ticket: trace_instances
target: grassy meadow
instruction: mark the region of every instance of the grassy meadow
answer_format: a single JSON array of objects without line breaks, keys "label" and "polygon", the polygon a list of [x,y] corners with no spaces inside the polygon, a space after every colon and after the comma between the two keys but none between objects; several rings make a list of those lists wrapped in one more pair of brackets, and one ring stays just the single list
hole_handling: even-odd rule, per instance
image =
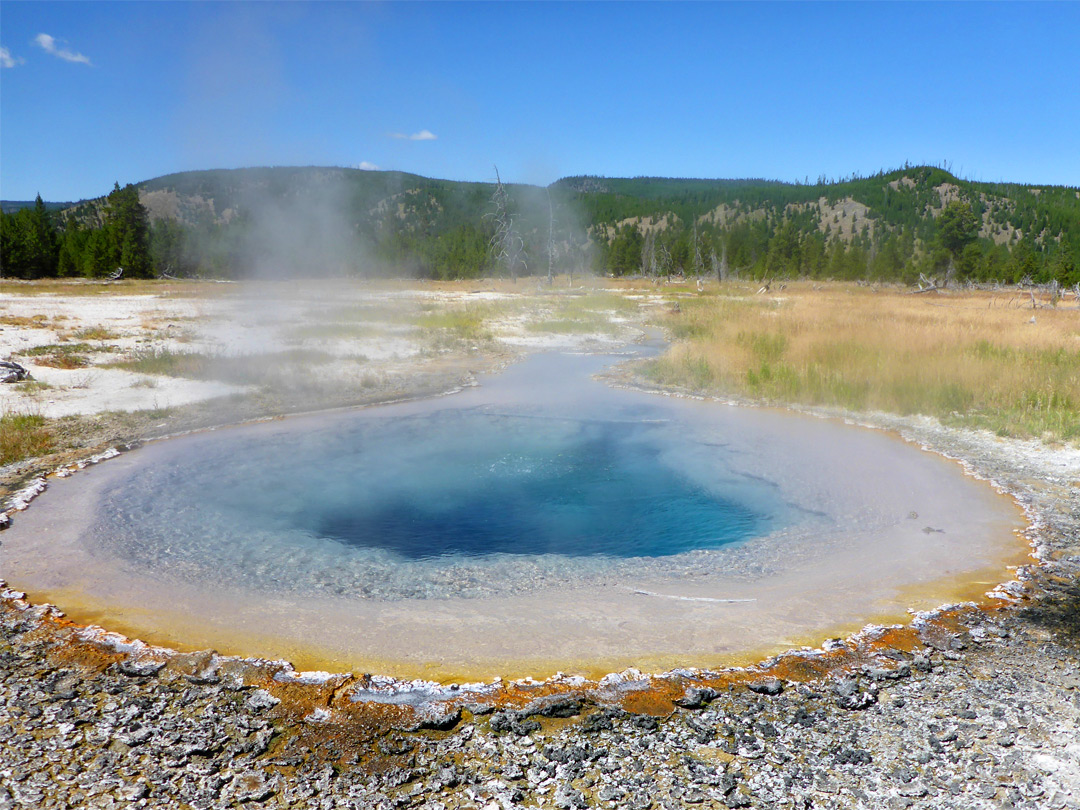
[{"label": "grassy meadow", "polygon": [[757,284],[710,285],[703,294],[682,296],[658,319],[675,341],[669,352],[645,366],[644,375],[656,382],[710,393],[738,395],[768,402],[827,406],[936,416],[948,423],[991,429],[1001,435],[1068,441],[1080,440],[1080,312],[1073,298],[1052,308],[1047,301],[1033,309],[1029,295],[1014,291],[954,291],[917,296],[901,289],[875,289],[853,285],[795,282],[781,290],[757,295]]}]

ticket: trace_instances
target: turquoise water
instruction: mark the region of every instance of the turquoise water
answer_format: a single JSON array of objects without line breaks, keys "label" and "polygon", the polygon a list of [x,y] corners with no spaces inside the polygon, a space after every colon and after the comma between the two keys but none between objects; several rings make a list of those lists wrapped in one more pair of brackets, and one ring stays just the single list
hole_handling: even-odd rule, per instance
[{"label": "turquoise water", "polygon": [[[264,591],[301,591],[386,599],[517,594],[554,584],[584,584],[663,575],[706,575],[721,563],[706,556],[807,519],[807,512],[789,506],[768,479],[736,470],[732,462],[746,462],[713,432],[699,433],[662,399],[621,394],[591,380],[586,372],[608,359],[555,357],[531,361],[495,379],[491,385],[455,397],[199,435],[139,451],[144,463],[110,481],[84,540],[159,577],[239,586]],[[561,377],[541,403],[516,396],[543,383],[548,373]]]},{"label": "turquoise water", "polygon": [[[765,528],[766,517],[662,462],[659,432],[630,423],[583,422],[445,412],[421,420],[386,424],[342,435],[339,486],[307,488],[303,511],[286,519],[300,529],[353,547],[383,549],[409,560],[446,556],[479,556],[496,554],[637,557],[655,557],[720,546],[752,536]],[[423,452],[389,464],[383,460],[407,442],[421,442]]]}]

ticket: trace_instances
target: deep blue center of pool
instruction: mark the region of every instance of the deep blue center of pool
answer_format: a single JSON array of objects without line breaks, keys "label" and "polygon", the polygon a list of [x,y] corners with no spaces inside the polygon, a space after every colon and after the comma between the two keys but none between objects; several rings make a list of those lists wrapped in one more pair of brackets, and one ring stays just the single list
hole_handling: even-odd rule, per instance
[{"label": "deep blue center of pool", "polygon": [[568,435],[562,425],[557,429],[560,439],[548,447],[552,426],[532,419],[531,431],[492,431],[492,424],[478,423],[468,426],[475,441],[470,451],[456,452],[453,460],[435,457],[398,473],[410,483],[389,494],[358,487],[342,497],[316,504],[300,518],[300,526],[316,535],[354,546],[386,549],[405,558],[418,559],[448,555],[549,554],[572,556],[656,557],[715,547],[759,533],[763,516],[702,486],[661,461],[658,448],[643,440],[641,429],[626,424],[596,423],[582,426]]}]

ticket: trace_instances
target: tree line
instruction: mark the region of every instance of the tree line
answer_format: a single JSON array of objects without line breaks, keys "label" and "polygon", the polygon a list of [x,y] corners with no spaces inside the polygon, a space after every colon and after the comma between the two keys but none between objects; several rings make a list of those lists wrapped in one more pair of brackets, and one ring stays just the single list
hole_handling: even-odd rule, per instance
[{"label": "tree line", "polygon": [[[170,276],[237,278],[255,274],[259,252],[251,249],[266,231],[254,200],[279,206],[279,230],[294,231],[285,267],[350,274],[379,274],[441,279],[588,269],[610,275],[740,275],[759,279],[801,277],[914,283],[922,276],[981,282],[1080,283],[1080,191],[1068,188],[969,183],[938,167],[907,167],[897,171],[816,184],[753,180],[564,178],[546,189],[505,184],[505,204],[520,237],[520,260],[511,267],[495,255],[498,227],[492,214],[493,184],[435,180],[403,173],[307,168],[255,169],[182,173],[115,189],[105,198],[52,213],[39,197],[32,207],[0,215],[0,271],[5,277],[107,277],[122,268],[124,277]],[[180,202],[180,214],[150,218],[139,191],[172,193]],[[327,219],[347,237],[345,250],[325,250]]]},{"label": "tree line", "polygon": [[1029,232],[1010,245],[979,236],[980,222],[969,203],[954,200],[943,207],[930,233],[912,226],[872,230],[869,222],[856,227],[854,234],[844,238],[820,229],[774,213],[757,218],[742,218],[726,227],[709,222],[690,224],[677,222],[659,230],[642,223],[626,223],[612,229],[610,239],[601,241],[596,269],[615,275],[717,275],[721,256],[725,257],[726,274],[756,279],[797,278],[913,283],[924,277],[983,283],[1054,282],[1070,287],[1080,282],[1080,244],[1055,243],[1048,249]]},{"label": "tree line", "polygon": [[145,207],[141,205],[137,188],[130,184],[122,188],[117,183],[101,207],[97,222],[88,225],[74,217],[48,211],[39,194],[33,206],[10,214],[0,213],[0,269],[4,276],[29,279],[72,276],[95,278],[113,275],[121,268],[125,277],[146,278],[155,274],[155,263],[151,255],[149,219]]}]

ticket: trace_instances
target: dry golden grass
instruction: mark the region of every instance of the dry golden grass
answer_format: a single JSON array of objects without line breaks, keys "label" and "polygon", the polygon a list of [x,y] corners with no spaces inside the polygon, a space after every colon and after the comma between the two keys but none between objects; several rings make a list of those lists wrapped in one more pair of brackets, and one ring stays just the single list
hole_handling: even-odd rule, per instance
[{"label": "dry golden grass", "polygon": [[914,296],[898,289],[878,291],[852,285],[792,283],[783,291],[757,296],[756,285],[726,285],[718,292],[715,283],[702,296],[681,298],[679,310],[662,317],[677,342],[668,354],[650,364],[646,372],[657,381],[709,391],[734,393],[768,401],[934,415],[949,421],[992,429],[1002,434],[1061,440],[1080,439],[1080,311],[1075,306],[1035,309],[1014,293],[969,291]]},{"label": "dry golden grass", "polygon": [[27,280],[3,278],[0,282],[0,294],[14,295],[27,297],[40,296],[86,296],[147,295],[162,298],[191,298],[210,299],[249,294],[247,290],[241,283],[221,283],[213,281],[158,279],[123,279],[115,281],[99,279],[61,278]]},{"label": "dry golden grass", "polygon": [[105,295],[128,294],[156,294],[167,288],[168,283],[155,280],[129,280],[117,281],[95,280],[71,278],[72,279],[41,279],[33,280],[3,279],[0,283],[0,293],[27,295]]},{"label": "dry golden grass", "polygon": [[16,327],[44,329],[51,327],[49,316],[41,314],[30,316],[0,315],[0,325]]}]

